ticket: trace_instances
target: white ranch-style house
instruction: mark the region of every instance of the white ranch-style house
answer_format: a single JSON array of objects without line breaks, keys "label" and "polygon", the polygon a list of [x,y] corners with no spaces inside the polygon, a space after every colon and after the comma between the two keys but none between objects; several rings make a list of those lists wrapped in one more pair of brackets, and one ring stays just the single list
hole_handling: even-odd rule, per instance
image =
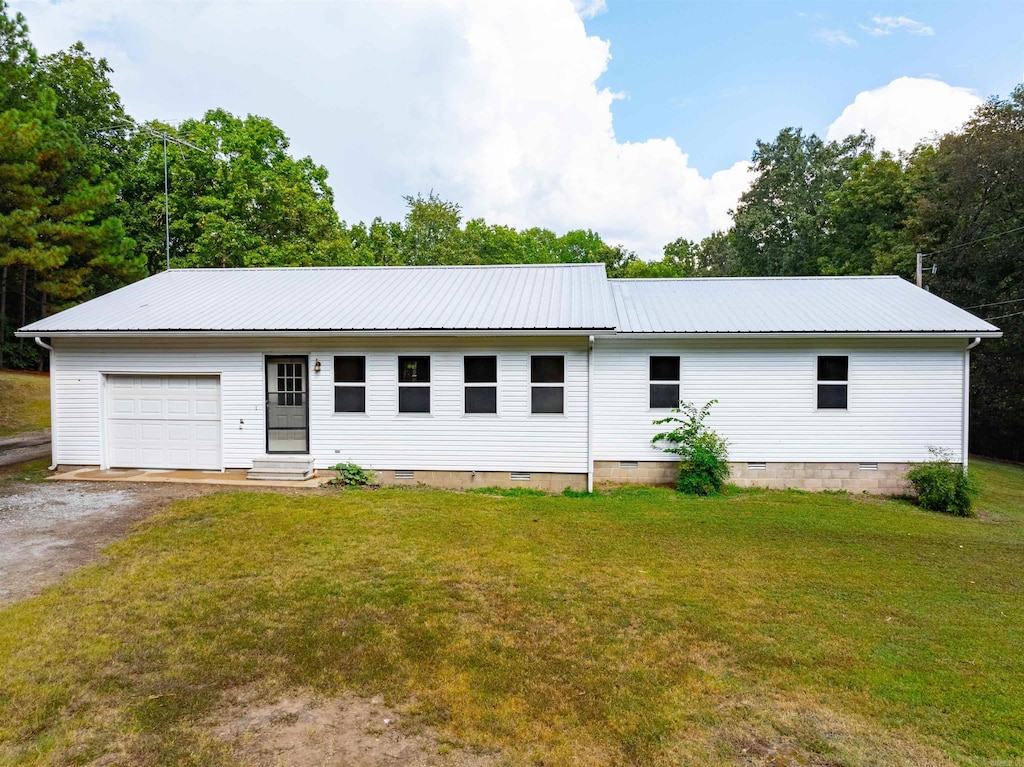
[{"label": "white ranch-style house", "polygon": [[928,460],[930,447],[942,448],[958,461],[967,461],[969,350],[982,339],[1000,337],[1000,329],[897,277],[742,278],[609,280],[602,264],[170,270],[19,329],[50,349],[54,465],[123,468],[274,471],[285,465],[324,469],[345,461],[373,469],[381,481],[458,487],[499,485],[586,489],[600,483],[673,482],[676,465],[650,444],[656,421],[682,400],[701,404],[717,398],[709,423],[728,440],[733,481],[745,485],[882,492],[902,491],[908,463]]}]

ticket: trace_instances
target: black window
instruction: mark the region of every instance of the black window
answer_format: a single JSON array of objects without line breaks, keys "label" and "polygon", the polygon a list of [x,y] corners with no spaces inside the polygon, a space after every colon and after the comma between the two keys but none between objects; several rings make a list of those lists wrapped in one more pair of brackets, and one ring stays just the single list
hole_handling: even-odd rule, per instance
[{"label": "black window", "polygon": [[398,367],[399,394],[398,401],[400,413],[430,413],[430,356],[398,356]]},{"label": "black window", "polygon": [[401,356],[398,358],[399,372],[399,383],[430,383],[430,360],[429,356]]},{"label": "black window", "polygon": [[559,414],[564,413],[564,387],[560,386],[533,386],[531,392],[531,412],[536,414],[539,413],[552,413]]},{"label": "black window", "polygon": [[564,413],[564,355],[536,355],[531,357],[531,394],[531,413]]},{"label": "black window", "polygon": [[334,409],[336,413],[364,413],[366,400],[365,381],[366,356],[335,356],[334,361],[334,381],[335,385],[334,400]]},{"label": "black window", "polygon": [[653,381],[674,381],[678,382],[680,379],[680,356],[652,356],[650,359],[650,379]]},{"label": "black window", "polygon": [[817,409],[848,409],[848,382],[849,356],[823,356],[817,356]]},{"label": "black window", "polygon": [[464,356],[465,414],[495,414],[497,410],[497,356]]},{"label": "black window", "polygon": [[476,383],[496,383],[497,379],[497,356],[466,356],[464,359],[465,370],[464,368],[465,383],[469,384]]},{"label": "black window", "polygon": [[848,356],[818,356],[818,381],[831,381],[848,382]]},{"label": "black window", "polygon": [[430,394],[429,387],[425,386],[401,386],[399,389],[399,412],[406,413],[430,413]]},{"label": "black window", "polygon": [[564,356],[558,355],[540,355],[531,357],[531,383],[564,383]]},{"label": "black window", "polygon": [[651,356],[649,367],[649,395],[650,409],[667,409],[679,407],[680,398],[680,356]]}]

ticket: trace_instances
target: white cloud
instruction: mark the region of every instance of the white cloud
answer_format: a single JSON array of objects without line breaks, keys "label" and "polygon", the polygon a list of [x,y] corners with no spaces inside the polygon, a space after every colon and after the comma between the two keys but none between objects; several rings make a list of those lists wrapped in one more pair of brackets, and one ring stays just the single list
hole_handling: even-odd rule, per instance
[{"label": "white cloud", "polygon": [[594,228],[610,242],[624,244],[648,259],[660,257],[662,245],[680,236],[699,238],[728,223],[727,213],[750,180],[744,162],[706,178],[689,165],[688,155],[669,137],[629,143],[616,140],[610,107],[617,94],[596,85],[609,60],[609,42],[587,34],[580,16],[599,10],[603,3],[536,0],[501,3],[449,0],[426,3],[140,3],[129,0],[69,0],[55,5],[41,0],[17,0],[14,8],[26,14],[37,46],[46,53],[81,39],[92,53],[107,57],[116,71],[112,79],[130,113],[140,119],[193,117],[213,107],[268,116],[286,131],[297,154],[308,154],[328,168],[340,215],[350,221],[400,217],[405,210],[401,195],[432,190],[461,203],[467,216],[518,226],[545,226],[553,229]]},{"label": "white cloud", "polygon": [[854,100],[828,128],[827,138],[834,141],[864,129],[876,137],[876,150],[888,150],[894,152],[911,149],[919,142],[959,128],[983,101],[974,92],[965,88],[952,86],[938,80],[901,77],[880,88],[859,93]]},{"label": "white cloud", "polygon": [[831,48],[842,46],[847,47],[857,47],[857,42],[846,34],[842,29],[835,29],[823,28],[816,31],[814,34],[815,39],[823,42]]},{"label": "white cloud", "polygon": [[872,25],[858,25],[873,36],[887,36],[896,31],[903,30],[915,35],[926,36],[931,36],[935,34],[932,27],[908,17],[902,16],[881,16],[877,15],[872,17]]},{"label": "white cloud", "polygon": [[607,11],[607,7],[606,0],[572,0],[574,8],[580,17],[585,20],[591,19]]}]

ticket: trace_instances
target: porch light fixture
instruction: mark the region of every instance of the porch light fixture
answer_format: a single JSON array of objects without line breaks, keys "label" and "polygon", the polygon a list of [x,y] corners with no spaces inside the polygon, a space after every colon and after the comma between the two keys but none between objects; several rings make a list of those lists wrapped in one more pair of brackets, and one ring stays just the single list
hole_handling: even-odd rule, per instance
[{"label": "porch light fixture", "polygon": [[321,363],[319,359],[315,359],[314,370],[315,373],[320,373],[321,369]]}]

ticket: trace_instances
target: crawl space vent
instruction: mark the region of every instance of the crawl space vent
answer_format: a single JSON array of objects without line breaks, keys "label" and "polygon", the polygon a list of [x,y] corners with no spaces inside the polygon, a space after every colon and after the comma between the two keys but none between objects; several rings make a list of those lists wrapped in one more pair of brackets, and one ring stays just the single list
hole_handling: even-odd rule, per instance
[{"label": "crawl space vent", "polygon": [[511,472],[510,477],[512,481],[529,481],[531,478],[531,474],[528,472]]},{"label": "crawl space vent", "polygon": [[414,470],[395,470],[395,480],[410,480],[414,478]]},{"label": "crawl space vent", "polygon": [[766,462],[748,462],[747,465],[748,470],[766,470]]},{"label": "crawl space vent", "polygon": [[620,461],[620,468],[627,469],[638,469],[638,461]]},{"label": "crawl space vent", "polygon": [[860,463],[859,466],[860,470],[866,470],[873,471],[878,469],[878,464],[875,462],[871,462],[869,463]]}]

